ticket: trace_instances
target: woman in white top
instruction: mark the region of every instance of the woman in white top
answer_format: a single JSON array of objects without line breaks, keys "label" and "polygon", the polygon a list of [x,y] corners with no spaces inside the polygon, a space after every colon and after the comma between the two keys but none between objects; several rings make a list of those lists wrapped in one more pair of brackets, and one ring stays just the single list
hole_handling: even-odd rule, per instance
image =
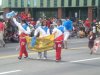
[{"label": "woman in white top", "polygon": [[[37,28],[34,33],[34,36],[37,36],[39,33],[39,38],[42,38],[46,36],[50,35],[50,31],[48,27],[45,25],[47,24],[45,19],[44,21],[43,19],[42,24],[42,25]],[[39,58],[37,59],[41,59],[42,57],[42,52],[38,52],[38,53]],[[44,59],[47,59],[47,51],[44,51]]]}]

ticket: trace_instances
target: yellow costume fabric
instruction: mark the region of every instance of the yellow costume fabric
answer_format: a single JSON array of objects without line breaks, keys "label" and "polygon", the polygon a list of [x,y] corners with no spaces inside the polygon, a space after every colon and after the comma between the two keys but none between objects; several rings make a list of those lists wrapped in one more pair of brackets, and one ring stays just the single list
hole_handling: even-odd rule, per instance
[{"label": "yellow costume fabric", "polygon": [[30,50],[32,50],[36,52],[41,52],[45,51],[52,50],[54,45],[54,35],[48,35],[50,36],[41,37],[43,38],[38,38],[36,39],[36,43],[34,47],[31,46],[31,43],[32,37],[27,36],[26,39],[29,51]]}]

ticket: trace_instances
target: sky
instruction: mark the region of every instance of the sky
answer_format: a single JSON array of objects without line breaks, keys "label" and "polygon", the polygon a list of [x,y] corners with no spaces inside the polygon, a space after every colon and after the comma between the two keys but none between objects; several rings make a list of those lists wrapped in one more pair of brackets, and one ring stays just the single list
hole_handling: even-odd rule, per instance
[{"label": "sky", "polygon": [[0,0],[0,7],[2,3],[2,0]]}]

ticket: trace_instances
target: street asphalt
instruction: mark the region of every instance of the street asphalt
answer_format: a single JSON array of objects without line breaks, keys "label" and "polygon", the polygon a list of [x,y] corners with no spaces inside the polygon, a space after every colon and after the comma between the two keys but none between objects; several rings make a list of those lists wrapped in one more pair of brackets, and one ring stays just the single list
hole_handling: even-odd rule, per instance
[{"label": "street asphalt", "polygon": [[72,38],[68,40],[68,49],[65,50],[64,48],[62,51],[62,61],[58,62],[55,61],[55,50],[48,51],[48,58],[47,60],[41,59],[42,60],[37,59],[37,53],[32,51],[29,51],[28,49],[29,57],[30,58],[24,59],[26,58],[22,58],[22,60],[19,60],[17,59],[19,50],[16,50],[16,48],[18,45],[18,43],[7,43],[5,48],[0,48],[0,75],[100,75],[100,51],[98,50],[96,54],[90,55],[90,51],[88,47],[87,48],[88,43],[88,39],[87,38],[83,38],[79,39],[81,38],[75,39],[77,38]]}]

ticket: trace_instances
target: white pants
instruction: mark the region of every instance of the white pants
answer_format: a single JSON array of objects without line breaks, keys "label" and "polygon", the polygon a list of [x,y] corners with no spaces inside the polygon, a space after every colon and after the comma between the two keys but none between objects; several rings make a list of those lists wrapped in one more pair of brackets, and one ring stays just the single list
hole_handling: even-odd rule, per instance
[{"label": "white pants", "polygon": [[65,32],[64,33],[64,41],[67,41],[70,35],[70,33],[71,32],[67,31]]},{"label": "white pants", "polygon": [[67,49],[67,41],[70,35],[70,33],[71,32],[68,31],[64,32],[64,48]]}]

